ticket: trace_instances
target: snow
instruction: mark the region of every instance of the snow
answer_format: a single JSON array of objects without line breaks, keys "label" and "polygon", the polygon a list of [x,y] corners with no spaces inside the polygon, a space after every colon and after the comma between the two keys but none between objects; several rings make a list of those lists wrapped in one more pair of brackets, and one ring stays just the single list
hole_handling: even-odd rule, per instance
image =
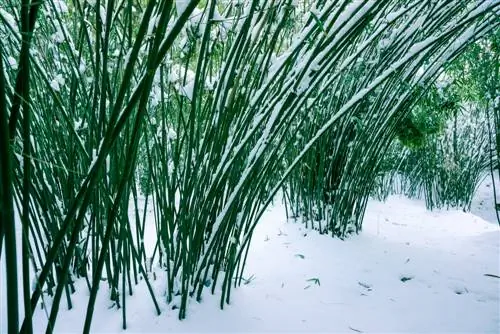
[{"label": "snow", "polygon": [[57,12],[63,14],[68,14],[69,11],[68,8],[67,4],[62,0],[53,0],[53,3],[55,7]]},{"label": "snow", "polygon": [[212,77],[207,77],[205,80],[205,88],[210,91],[213,91],[215,88],[217,84],[218,78],[215,76],[210,76]]},{"label": "snow", "polygon": [[78,70],[81,75],[83,75],[85,72],[86,68],[86,64],[84,60],[82,59],[81,58]]},{"label": "snow", "polygon": [[183,15],[182,14],[186,9],[189,4],[189,0],[176,0],[175,3],[176,8],[177,12],[177,16]]},{"label": "snow", "polygon": [[99,9],[100,18],[103,26],[105,27],[106,25],[106,9],[101,5]]},{"label": "snow", "polygon": [[171,71],[169,75],[169,81],[172,83],[176,83],[180,81],[183,81],[184,77],[186,82],[194,81],[195,78],[195,74],[193,70],[187,69],[182,65],[178,64],[173,64]]},{"label": "snow", "polygon": [[[187,320],[177,321],[177,312],[171,310],[162,297],[165,286],[165,276],[161,270],[153,268],[157,279],[152,281],[163,313],[157,317],[145,284],[140,283],[127,301],[127,321],[129,333],[150,332],[298,332],[473,332],[480,333],[497,332],[500,328],[500,280],[484,274],[499,275],[499,230],[492,206],[491,180],[487,177],[480,186],[474,201],[472,214],[456,210],[428,212],[423,202],[393,195],[386,203],[370,200],[362,234],[341,241],[305,228],[303,224],[286,221],[284,207],[277,201],[268,209],[255,231],[242,287],[233,291],[231,304],[222,311],[218,308],[219,297],[206,293],[202,303],[190,302]],[[72,299],[74,308],[69,312],[62,303],[55,332],[79,332],[83,324],[88,292],[84,280],[76,281],[77,292]],[[105,291],[98,295],[92,333],[121,332],[121,310],[113,309]],[[46,312],[38,308],[34,321],[36,330],[42,331],[46,323]],[[154,223],[148,232],[146,227],[145,244],[149,256],[154,247]],[[0,332],[6,332],[6,313],[5,298],[1,298]],[[0,288],[5,296],[5,265],[2,258]]]},{"label": "snow", "polygon": [[153,17],[149,22],[147,32],[147,36],[152,36],[153,32],[153,31],[157,26],[159,21],[160,15],[161,14],[156,14],[158,15],[154,15]]},{"label": "snow", "polygon": [[51,37],[51,38],[55,43],[60,44],[64,42],[65,41],[65,37],[62,31],[61,30],[57,30]]},{"label": "snow", "polygon": [[[493,189],[491,179],[491,174],[488,172],[481,184],[477,189],[475,198],[472,203],[471,208],[471,213],[487,221],[495,223],[497,221],[497,217],[495,211],[491,209],[495,204],[493,193]],[[500,182],[498,179],[498,174],[499,173],[495,172],[495,183],[497,196],[497,200],[500,204]]]},{"label": "snow", "polygon": [[180,87],[179,91],[181,95],[185,96],[186,97],[192,102],[194,90],[194,79],[193,81],[189,81],[186,85]]},{"label": "snow", "polygon": [[17,27],[16,19],[9,13],[2,8],[0,8],[0,16],[6,23],[12,27]]},{"label": "snow", "polygon": [[405,13],[408,9],[407,7],[403,7],[398,10],[399,11],[394,12],[390,12],[386,17],[386,20],[390,23],[394,22],[395,20]]},{"label": "snow", "polygon": [[59,81],[58,83],[57,79],[53,79],[50,83],[50,87],[55,91],[59,92],[60,90]]},{"label": "snow", "polygon": [[7,63],[13,70],[17,70],[18,66],[16,59],[10,56],[8,57],[7,58]]},{"label": "snow", "polygon": [[51,81],[50,83],[50,87],[55,91],[59,92],[61,90],[61,86],[64,86],[65,84],[65,80],[61,74],[57,74]]}]

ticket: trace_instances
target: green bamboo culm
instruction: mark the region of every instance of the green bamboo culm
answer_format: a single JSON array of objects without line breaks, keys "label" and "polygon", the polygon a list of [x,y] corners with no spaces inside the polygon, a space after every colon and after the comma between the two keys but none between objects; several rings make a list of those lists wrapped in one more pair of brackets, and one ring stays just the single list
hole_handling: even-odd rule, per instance
[{"label": "green bamboo culm", "polygon": [[17,266],[16,243],[16,236],[14,215],[13,186],[14,181],[11,162],[12,152],[10,146],[10,142],[8,124],[8,115],[3,62],[3,48],[0,46],[0,155],[2,163],[0,167],[1,179],[0,202],[2,225],[0,228],[0,257],[4,237],[5,239],[5,262],[7,275],[6,280],[9,289],[6,296],[7,300],[8,332],[17,333],[19,324],[18,307],[18,285]]}]

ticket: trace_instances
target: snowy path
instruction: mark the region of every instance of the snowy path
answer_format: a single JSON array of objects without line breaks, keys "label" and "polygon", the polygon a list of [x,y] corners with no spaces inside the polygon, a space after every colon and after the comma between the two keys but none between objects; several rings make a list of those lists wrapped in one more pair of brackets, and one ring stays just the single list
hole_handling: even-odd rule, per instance
[{"label": "snowy path", "polygon": [[[176,311],[169,311],[163,301],[164,314],[156,316],[144,284],[137,286],[133,297],[127,300],[128,332],[154,333],[197,332],[359,332],[442,332],[496,333],[500,332],[500,279],[484,275],[500,275],[499,227],[472,214],[457,211],[427,212],[422,202],[392,196],[387,203],[370,201],[362,234],[343,241],[305,230],[301,224],[285,223],[284,207],[277,205],[268,211],[256,230],[246,272],[251,282],[233,291],[232,304],[221,311],[218,307],[218,298],[207,295],[201,304],[191,303],[186,321],[178,322]],[[109,309],[110,303],[103,292],[98,298],[92,333],[121,332],[121,310]],[[87,292],[82,283],[79,292],[74,298],[75,309],[59,314],[56,333],[80,332],[83,324]],[[35,323],[41,331],[44,327],[44,313],[37,310]],[[162,290],[162,283],[157,279],[157,288]],[[2,333],[6,325],[2,320],[1,329]]]},{"label": "snowy path", "polygon": [[282,209],[274,207],[256,232],[247,274],[256,276],[253,281],[235,294],[232,307],[227,309],[223,315],[211,316],[208,307],[192,317],[203,317],[199,324],[193,319],[185,330],[222,329],[232,332],[245,330],[259,332],[269,331],[346,332],[359,330],[365,332],[497,332],[499,328],[499,279],[484,276],[485,273],[499,274],[498,256],[499,252],[498,228],[472,215],[459,212],[427,213],[420,204],[405,199],[393,198],[387,203],[370,202],[364,233],[343,242],[305,230],[298,224],[284,224]]}]

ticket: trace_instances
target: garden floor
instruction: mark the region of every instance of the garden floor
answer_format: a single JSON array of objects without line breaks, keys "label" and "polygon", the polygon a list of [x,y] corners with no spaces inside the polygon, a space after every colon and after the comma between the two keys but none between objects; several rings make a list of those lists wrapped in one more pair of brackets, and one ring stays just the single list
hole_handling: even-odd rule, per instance
[{"label": "garden floor", "polygon": [[[427,212],[422,201],[393,196],[384,203],[373,200],[369,202],[362,233],[342,241],[307,229],[301,224],[286,221],[284,207],[277,203],[269,209],[255,231],[246,270],[246,284],[232,292],[232,302],[223,310],[219,310],[219,295],[213,296],[207,292],[202,303],[190,302],[187,320],[180,321],[161,296],[164,285],[161,271],[157,270],[155,285],[163,313],[157,316],[145,285],[141,284],[135,287],[134,295],[127,300],[127,333],[228,332],[333,332],[350,333],[411,332],[442,333],[446,332],[495,333],[500,332],[500,279],[489,275],[500,275],[500,231],[492,207],[491,181],[487,179],[481,186],[474,201],[472,213],[465,213],[458,210]],[[82,332],[88,293],[83,281],[78,281],[78,290],[73,299],[74,309],[66,311],[66,303],[62,302],[55,333]],[[112,307],[106,293],[101,292],[98,297],[91,333],[111,333],[122,332],[121,310]],[[36,328],[43,332],[46,322],[45,310],[37,309],[34,322]],[[6,333],[5,300],[2,296],[0,332]],[[4,265],[2,257],[1,296],[5,294]]]}]

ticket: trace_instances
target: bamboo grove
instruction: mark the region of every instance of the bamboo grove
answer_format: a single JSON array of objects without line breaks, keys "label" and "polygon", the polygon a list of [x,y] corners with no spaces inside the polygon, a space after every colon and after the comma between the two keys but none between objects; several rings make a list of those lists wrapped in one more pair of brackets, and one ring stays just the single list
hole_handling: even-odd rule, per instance
[{"label": "bamboo grove", "polygon": [[[240,284],[254,228],[266,208],[278,195],[285,200],[290,215],[303,217],[312,227],[340,238],[360,230],[367,201],[379,179],[379,172],[399,127],[417,101],[440,74],[444,65],[457,58],[468,45],[498,30],[500,2],[492,0],[475,1],[447,0],[316,0],[180,1],[162,0],[21,0],[4,0],[0,6],[0,121],[1,225],[0,246],[7,268],[8,333],[31,333],[33,312],[47,312],[47,333],[53,332],[62,302],[70,308],[76,279],[85,280],[89,293],[84,332],[89,334],[97,292],[106,290],[123,315],[123,329],[126,325],[126,300],[140,280],[148,286],[152,305],[160,315],[163,302],[185,319],[190,300],[201,301],[204,291],[221,291],[220,307],[229,302],[232,288]],[[166,274],[164,295],[154,292],[152,267],[160,267]],[[157,236],[154,245],[147,245],[144,238],[149,230]],[[24,318],[19,318],[18,307],[22,302]],[[17,253],[23,254],[18,268]],[[154,219],[146,218],[151,209]],[[23,293],[18,295],[18,281]]]}]

